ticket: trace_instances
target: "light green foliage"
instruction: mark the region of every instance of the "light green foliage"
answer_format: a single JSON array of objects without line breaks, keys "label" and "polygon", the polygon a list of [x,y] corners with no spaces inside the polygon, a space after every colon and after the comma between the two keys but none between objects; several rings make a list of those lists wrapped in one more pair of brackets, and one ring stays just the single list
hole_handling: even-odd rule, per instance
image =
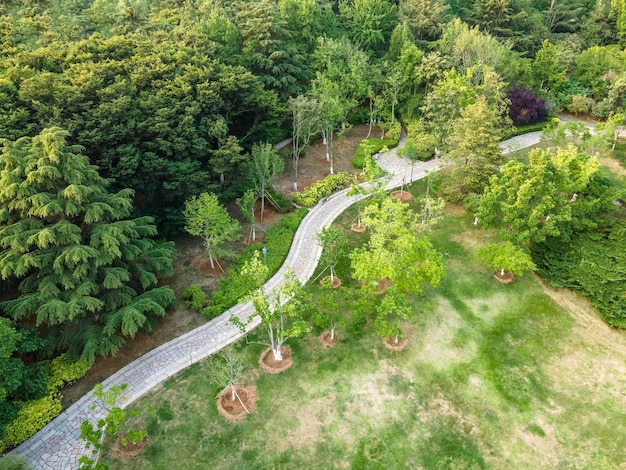
[{"label": "light green foliage", "polygon": [[387,290],[382,299],[375,309],[374,327],[383,339],[388,340],[395,337],[395,342],[399,341],[401,334],[400,323],[407,320],[417,312],[413,311],[405,296],[398,292],[396,286],[390,286]]},{"label": "light green foliage", "polygon": [[233,348],[229,347],[221,352],[220,354],[212,357],[210,375],[215,383],[224,389],[230,388],[231,392],[232,400],[236,399],[235,385],[241,381],[244,375],[245,365],[242,359],[238,357]]},{"label": "light green foliage", "polygon": [[293,150],[292,159],[294,171],[294,191],[297,191],[298,165],[300,157],[303,151],[309,144],[313,135],[319,129],[319,104],[315,100],[308,98],[304,95],[299,95],[298,97],[289,99],[289,103],[292,113],[292,140]]},{"label": "light green foliage", "polygon": [[422,120],[415,119],[410,121],[406,124],[407,132],[406,140],[404,146],[397,151],[398,155],[409,158],[413,162],[416,160],[425,161],[433,157],[438,141],[436,136],[427,132],[425,124]]},{"label": "light green foliage", "polygon": [[[97,384],[93,390],[93,395],[107,411],[107,415],[94,424],[86,420],[81,423],[81,437],[85,442],[87,450],[91,450],[94,456],[102,449],[102,438],[105,434],[111,436],[121,435],[120,443],[124,446],[130,443],[136,444],[147,436],[147,431],[143,429],[137,429],[128,423],[128,417],[138,418],[142,413],[134,409],[125,410],[118,406],[118,402],[123,395],[124,391],[130,385],[126,384],[116,385],[105,391],[102,384]],[[79,460],[81,470],[103,468],[92,459],[85,454]],[[98,405],[94,403],[90,408],[95,409]]]},{"label": "light green foliage", "polygon": [[417,40],[433,40],[437,39],[445,22],[446,17],[449,7],[444,0],[401,0],[399,3],[398,15],[400,22],[406,22],[411,31]]},{"label": "light green foliage", "polygon": [[282,347],[288,339],[302,336],[311,329],[303,319],[304,310],[309,308],[311,302],[310,295],[304,291],[301,284],[292,271],[287,272],[282,286],[267,293],[263,291],[262,285],[267,276],[267,267],[263,265],[257,255],[244,267],[243,272],[248,274],[252,278],[256,280],[258,287],[244,299],[252,302],[255,311],[245,322],[235,316],[231,316],[231,322],[238,326],[244,332],[247,326],[258,317],[263,327],[267,331],[269,343],[265,343],[272,348],[275,360],[282,360]]},{"label": "light green foliage", "polygon": [[508,241],[503,243],[495,243],[486,245],[476,250],[476,258],[480,263],[499,271],[509,271],[516,275],[522,275],[527,271],[534,271],[536,267],[529,253],[522,248]]},{"label": "light green foliage", "polygon": [[151,331],[153,319],[166,315],[165,309],[175,303],[174,293],[166,286],[157,287],[161,276],[168,276],[173,272],[172,263],[175,254],[172,243],[157,244],[152,238],[158,233],[149,216],[131,219],[133,191],[126,189],[113,193],[107,192],[107,183],[82,154],[80,147],[67,145],[68,132],[58,128],[51,128],[32,138],[24,138],[3,144],[0,177],[0,274],[4,280],[19,281],[19,293],[0,305],[11,318],[32,320],[59,349],[68,348],[71,355],[92,362],[95,355],[114,354],[124,341],[124,336],[133,336],[140,330]]},{"label": "light green foliage", "polygon": [[311,207],[317,203],[322,199],[331,195],[336,191],[347,187],[354,182],[355,178],[353,175],[345,172],[341,172],[336,174],[326,176],[324,179],[315,182],[302,192],[296,192],[292,193],[292,198],[296,204],[306,207]]},{"label": "light green foliage", "polygon": [[261,197],[261,221],[263,221],[263,217],[265,206],[265,199],[266,193],[273,183],[273,181],[282,174],[284,167],[284,160],[279,156],[277,151],[267,142],[262,144],[254,144],[251,152],[252,160],[252,172],[251,176]]},{"label": "light green foliage", "polygon": [[551,237],[568,240],[574,231],[595,228],[599,216],[610,208],[613,193],[598,185],[601,180],[600,166],[596,159],[579,153],[576,147],[568,147],[555,150],[536,149],[530,152],[528,164],[512,161],[503,166],[500,175],[494,175],[485,189],[476,214],[485,226],[499,226],[510,240],[518,244],[541,242]]},{"label": "light green foliage", "polygon": [[496,108],[490,107],[484,98],[479,97],[476,101],[463,110],[460,117],[454,122],[452,134],[450,136],[450,149],[447,156],[453,164],[446,171],[443,190],[447,197],[454,201],[461,201],[472,193],[481,194],[491,175],[496,172],[503,160],[499,143],[504,133],[501,116]]},{"label": "light green foliage", "polygon": [[594,46],[582,51],[576,60],[576,66],[572,78],[578,81],[590,90],[593,97],[597,103],[604,99],[607,95],[612,82],[618,75],[626,69],[626,54],[618,45],[609,45],[607,46]]},{"label": "light green foliage", "polygon": [[89,371],[93,364],[88,361],[82,360],[73,360],[65,353],[52,360],[49,364],[46,371],[48,378],[48,390],[52,393],[59,391],[60,389],[73,383],[80,379]]},{"label": "light green foliage", "polygon": [[49,395],[42,398],[24,403],[15,419],[7,425],[4,430],[4,436],[0,440],[0,452],[10,447],[18,445],[33,435],[47,424],[61,412],[62,408],[59,395]]},{"label": "light green foliage", "polygon": [[202,288],[199,284],[192,284],[184,290],[182,294],[182,298],[186,301],[187,306],[194,310],[199,311],[206,306],[207,302],[207,298],[206,294]]},{"label": "light green foliage", "polygon": [[350,254],[353,276],[364,284],[364,290],[375,290],[375,285],[382,279],[389,279],[400,293],[422,294],[425,285],[436,286],[444,275],[443,258],[433,247],[428,238],[417,233],[419,224],[414,213],[408,210],[405,204],[388,197],[380,202],[368,205],[364,211],[363,222],[372,232],[369,242],[362,248],[356,249]]},{"label": "light green foliage", "polygon": [[187,222],[185,228],[186,231],[192,235],[199,236],[204,240],[204,244],[210,259],[211,267],[215,269],[215,257],[223,257],[232,256],[232,251],[226,247],[226,242],[235,241],[241,237],[240,230],[240,226],[238,221],[230,217],[227,211],[219,202],[216,195],[212,193],[203,193],[198,196],[192,198],[185,203],[185,207],[184,214]]},{"label": "light green foliage", "polygon": [[544,93],[550,92],[555,93],[565,81],[566,77],[566,68],[559,60],[559,49],[547,40],[542,43],[542,47],[537,53],[531,67],[532,76],[536,89]]},{"label": "light green foliage", "polygon": [[317,307],[313,315],[313,322],[317,327],[324,328],[329,328],[331,331],[331,339],[334,339],[336,329],[345,323],[342,313],[344,307],[343,302],[348,294],[348,292],[345,287],[331,288],[331,281],[323,282],[321,291],[317,299]]},{"label": "light green foliage", "polygon": [[20,456],[6,454],[0,457],[0,470],[34,470],[32,466],[27,462],[25,461],[24,457]]},{"label": "light green foliage", "polygon": [[347,244],[347,240],[345,234],[337,228],[332,226],[330,227],[323,227],[317,235],[318,244],[322,247],[322,254],[320,260],[320,264],[324,265],[330,270],[331,282],[334,281],[335,272],[335,268],[340,256],[342,256]]}]

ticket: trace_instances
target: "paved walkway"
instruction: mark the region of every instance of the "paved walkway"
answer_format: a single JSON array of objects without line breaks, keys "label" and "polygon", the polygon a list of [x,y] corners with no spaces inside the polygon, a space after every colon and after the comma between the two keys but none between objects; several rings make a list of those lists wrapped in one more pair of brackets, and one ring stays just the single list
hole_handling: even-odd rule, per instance
[{"label": "paved walkway", "polygon": [[[229,322],[230,315],[236,315],[244,321],[254,312],[251,303],[237,305],[206,324],[151,351],[126,366],[103,382],[104,390],[119,384],[129,384],[121,401],[123,407],[128,405],[149,391],[158,384],[185,368],[215,353],[244,336],[238,328]],[[74,469],[78,467],[78,459],[84,452],[84,443],[80,439],[80,424],[87,419],[95,423],[106,414],[101,407],[90,409],[95,400],[91,391],[64,411],[44,428],[10,453],[23,456],[34,468],[44,470]],[[301,282],[305,283],[313,274],[321,254],[321,248],[317,242],[317,234],[321,227],[327,227],[347,208],[356,201],[356,197],[348,197],[345,190],[333,195],[310,210],[298,229],[285,262],[281,268],[266,284],[266,290],[274,289],[283,283],[287,268],[293,268]],[[386,190],[394,188],[409,180],[411,168],[407,161],[396,156],[393,148],[388,155],[380,157],[379,165],[390,174],[385,183]],[[436,170],[440,164],[440,159],[417,164],[413,167],[413,181],[424,177],[427,171]],[[258,319],[248,327],[248,331],[259,324]]]}]

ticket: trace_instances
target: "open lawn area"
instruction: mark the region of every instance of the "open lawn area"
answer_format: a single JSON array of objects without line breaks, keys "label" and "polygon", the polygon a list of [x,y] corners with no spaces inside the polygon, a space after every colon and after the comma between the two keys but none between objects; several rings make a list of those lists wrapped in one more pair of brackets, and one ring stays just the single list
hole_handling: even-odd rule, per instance
[{"label": "open lawn area", "polygon": [[[490,271],[472,260],[475,248],[496,239],[496,233],[472,226],[473,218],[456,207],[447,207],[445,218],[429,235],[444,257],[446,275],[439,285],[411,303],[420,313],[415,321],[402,325],[409,346],[400,352],[389,351],[369,324],[356,323],[347,304],[341,306],[347,322],[338,331],[340,341],[335,348],[323,348],[318,339],[320,328],[297,340],[289,340],[295,365],[279,375],[264,374],[256,363],[264,346],[241,342],[234,348],[247,364],[245,385],[256,385],[258,396],[255,412],[239,422],[229,423],[218,414],[215,398],[222,388],[212,380],[210,360],[192,366],[155,389],[141,401],[153,408],[152,416],[144,414],[149,443],[141,455],[131,461],[120,461],[108,454],[102,459],[116,469],[266,469],[270,468],[453,469],[618,469],[623,467],[626,438],[626,334],[607,328],[581,296],[544,286],[539,279],[529,274],[509,284],[500,284]],[[352,290],[357,288],[349,279],[348,262],[339,263],[337,273]],[[356,214],[349,210],[336,221],[339,227],[349,227]],[[349,233],[351,247],[359,244],[362,234]],[[264,332],[258,330],[248,338],[251,342]],[[319,288],[310,286],[314,296]]]}]

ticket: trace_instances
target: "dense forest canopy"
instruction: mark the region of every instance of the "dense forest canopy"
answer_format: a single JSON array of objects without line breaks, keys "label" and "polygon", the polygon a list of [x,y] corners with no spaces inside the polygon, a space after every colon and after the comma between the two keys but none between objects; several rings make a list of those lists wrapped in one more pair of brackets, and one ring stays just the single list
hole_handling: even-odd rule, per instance
[{"label": "dense forest canopy", "polygon": [[[399,117],[407,131],[407,148],[428,158],[436,148],[446,152],[453,164],[442,189],[448,199],[475,207],[486,186],[490,195],[510,182],[497,177],[505,162],[497,143],[517,125],[541,121],[554,110],[590,114],[618,130],[626,121],[626,0],[0,0],[0,269],[1,276],[0,365],[11,372],[0,379],[0,426],[14,418],[22,403],[45,395],[45,375],[37,360],[66,350],[89,361],[96,355],[115,353],[126,337],[151,328],[175,297],[158,279],[172,272],[173,247],[153,239],[182,231],[184,202],[203,193],[217,193],[222,201],[233,200],[259,184],[253,166],[254,149],[266,148],[297,131],[302,142],[317,134],[332,144],[334,131],[354,123],[375,122],[388,130]],[[618,258],[625,227],[614,203],[620,197],[598,172],[590,184],[573,191],[550,194],[554,207],[580,209],[585,203],[590,225],[568,215],[553,236],[534,239],[533,253],[539,270],[557,283],[595,293],[611,325],[626,326],[626,304],[619,291],[623,276],[623,254]],[[603,254],[605,266],[593,268],[593,281],[580,276],[591,269],[578,259],[584,250]],[[585,161],[591,140],[572,153],[572,161]],[[609,282],[600,282],[606,268],[616,265]],[[534,171],[532,165],[509,168],[520,174]],[[296,184],[299,147],[293,158]],[[505,203],[494,196],[492,210]],[[554,165],[552,153],[541,158]]]}]

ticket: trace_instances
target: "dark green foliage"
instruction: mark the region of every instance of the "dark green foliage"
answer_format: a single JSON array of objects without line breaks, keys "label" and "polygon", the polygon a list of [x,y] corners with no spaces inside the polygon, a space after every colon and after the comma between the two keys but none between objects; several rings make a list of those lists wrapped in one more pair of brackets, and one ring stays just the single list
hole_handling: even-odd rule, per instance
[{"label": "dark green foliage", "polygon": [[533,254],[539,273],[555,286],[571,288],[586,296],[598,310],[603,319],[613,327],[626,328],[626,297],[623,292],[626,281],[626,254],[624,247],[626,225],[623,221],[606,231],[582,233],[566,243],[556,240],[549,240],[533,248]]},{"label": "dark green foliage", "polygon": [[165,308],[175,303],[175,296],[167,286],[158,286],[159,276],[168,276],[173,272],[172,263],[175,254],[172,243],[159,244],[151,238],[158,233],[149,216],[131,219],[133,191],[127,189],[114,193],[107,192],[107,183],[81,153],[81,147],[67,145],[68,132],[58,128],[50,128],[33,138],[21,138],[16,143],[3,141],[0,178],[0,272],[3,279],[19,282],[18,290],[0,305],[3,312],[15,320],[28,320],[36,324],[57,350],[69,349],[70,355],[92,362],[96,355],[114,354],[127,336],[133,337],[140,330],[151,331],[155,319],[165,315]]},{"label": "dark green foliage", "polygon": [[[202,310],[202,314],[211,318],[215,317],[236,304],[247,294],[255,288],[254,280],[240,272],[243,266],[254,257],[254,253],[258,253],[263,258],[260,252],[262,248],[258,243],[247,248],[238,259],[236,267],[232,271],[229,277],[221,280],[219,289],[214,293],[206,307]],[[293,237],[302,220],[309,211],[305,209],[300,209],[283,217],[280,222],[269,230],[266,235],[264,245],[267,249],[267,263],[270,278],[278,270],[283,263],[289,251]]]}]

